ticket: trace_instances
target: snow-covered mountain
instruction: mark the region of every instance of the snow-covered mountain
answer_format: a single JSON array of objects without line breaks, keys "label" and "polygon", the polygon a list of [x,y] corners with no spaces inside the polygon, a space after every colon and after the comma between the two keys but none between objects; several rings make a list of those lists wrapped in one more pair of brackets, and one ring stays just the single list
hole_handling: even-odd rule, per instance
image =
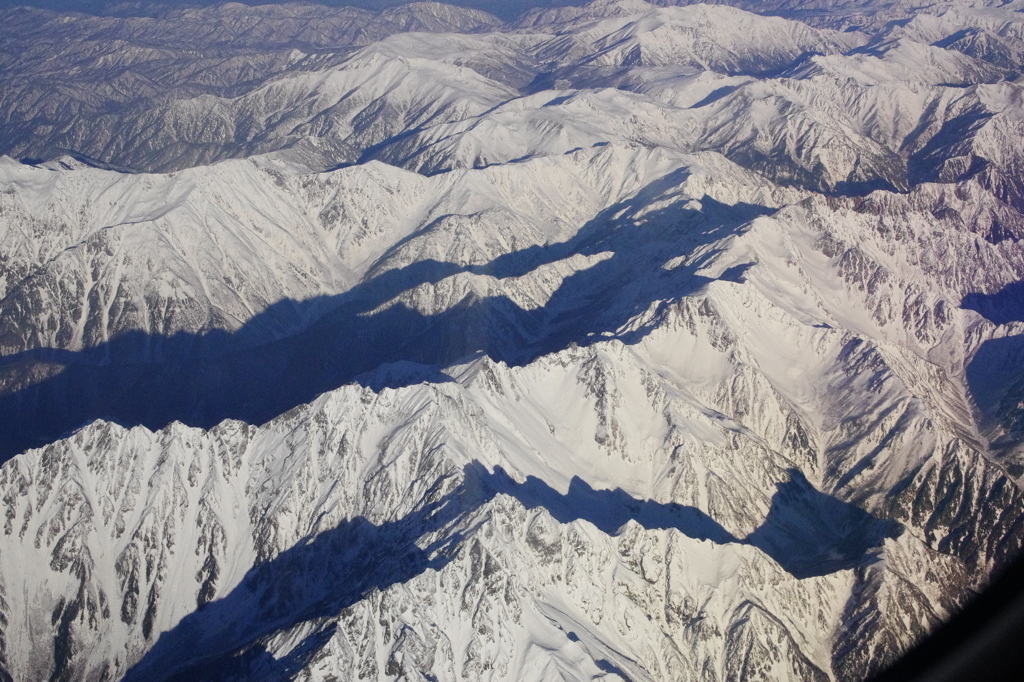
[{"label": "snow-covered mountain", "polygon": [[884,667],[955,611],[1020,551],[1024,535],[1024,306],[1024,160],[1021,80],[1024,26],[1016,5],[774,3],[767,18],[740,7],[602,0],[586,6],[534,11],[508,23],[478,11],[424,2],[380,12],[307,6],[190,8],[144,19],[6,9],[0,61],[0,402],[0,680],[395,679],[861,680]]}]

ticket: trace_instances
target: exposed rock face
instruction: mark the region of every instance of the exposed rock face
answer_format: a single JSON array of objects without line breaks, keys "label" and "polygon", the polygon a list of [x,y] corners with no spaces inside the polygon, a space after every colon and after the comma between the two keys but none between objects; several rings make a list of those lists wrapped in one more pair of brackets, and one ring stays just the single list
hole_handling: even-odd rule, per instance
[{"label": "exposed rock face", "polygon": [[183,10],[155,19],[113,19],[9,9],[3,19],[26,30],[3,39],[0,146],[32,164],[0,160],[0,680],[399,679],[864,680],[934,628],[1021,550],[1023,515],[1024,310],[1018,301],[1024,273],[1020,69],[1024,23],[1013,7],[852,5],[841,12],[788,3],[770,20],[730,6],[659,6],[621,0],[529,14],[511,24],[479,12],[426,3],[380,13],[293,6]]}]

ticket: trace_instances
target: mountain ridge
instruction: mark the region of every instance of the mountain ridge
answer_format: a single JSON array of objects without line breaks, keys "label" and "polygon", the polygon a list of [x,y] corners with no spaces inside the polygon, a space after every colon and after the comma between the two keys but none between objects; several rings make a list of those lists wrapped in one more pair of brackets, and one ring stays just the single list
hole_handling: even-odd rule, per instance
[{"label": "mountain ridge", "polygon": [[878,672],[949,617],[1019,554],[1024,537],[1024,379],[1019,283],[1024,280],[1020,65],[1024,25],[1015,9],[961,1],[917,8],[856,2],[826,11],[817,2],[764,5],[770,19],[733,6],[615,1],[530,13],[516,22],[428,2],[382,12],[302,6],[191,8],[139,19],[7,9],[2,16],[36,31],[0,39],[0,494],[0,679],[402,679],[863,680]]}]

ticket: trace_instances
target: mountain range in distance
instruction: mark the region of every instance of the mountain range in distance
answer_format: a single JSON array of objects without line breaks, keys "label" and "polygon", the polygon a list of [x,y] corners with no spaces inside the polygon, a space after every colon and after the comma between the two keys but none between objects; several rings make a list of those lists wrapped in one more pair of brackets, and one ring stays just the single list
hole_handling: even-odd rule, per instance
[{"label": "mountain range in distance", "polygon": [[0,680],[864,680],[881,671],[961,608],[1021,553],[1024,411],[1024,156],[1024,4],[977,1],[681,4],[602,0],[585,5],[503,8],[414,3],[371,9],[308,4],[127,7],[96,14],[26,7],[0,9],[0,305]]}]

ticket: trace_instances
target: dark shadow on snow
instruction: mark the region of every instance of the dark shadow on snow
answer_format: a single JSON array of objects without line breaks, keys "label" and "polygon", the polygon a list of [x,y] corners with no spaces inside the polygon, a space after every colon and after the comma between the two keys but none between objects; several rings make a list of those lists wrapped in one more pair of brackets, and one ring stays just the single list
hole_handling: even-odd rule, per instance
[{"label": "dark shadow on snow", "polygon": [[966,295],[961,302],[961,308],[975,311],[994,324],[1000,325],[1015,321],[1024,321],[1024,282],[1012,282],[994,294],[971,293]]},{"label": "dark shadow on snow", "polygon": [[[346,521],[253,567],[236,588],[223,598],[207,603],[180,621],[172,630],[162,633],[153,647],[123,678],[125,682],[172,680],[179,682],[238,680],[287,680],[303,669],[333,636],[339,612],[365,598],[370,592],[403,583],[428,570],[439,570],[454,557],[462,537],[442,530],[481,502],[465,504],[461,487],[399,520],[376,525],[361,517]],[[265,650],[268,638],[305,623],[311,630],[304,640],[285,656],[277,660]],[[439,533],[440,539],[421,549],[416,540],[430,533]]]},{"label": "dark shadow on snow", "polygon": [[585,519],[606,534],[614,534],[631,519],[648,529],[675,529],[691,538],[702,540],[710,540],[720,544],[738,541],[735,537],[700,509],[673,503],[663,504],[648,500],[638,500],[622,490],[595,490],[577,476],[573,478],[566,494],[561,494],[536,477],[528,477],[524,483],[517,483],[499,466],[491,474],[479,463],[470,464],[472,475],[492,494],[503,494],[516,498],[526,509],[543,508],[562,524]]},{"label": "dark shadow on snow", "polygon": [[880,519],[854,505],[816,490],[798,469],[789,469],[790,480],[778,484],[769,512],[763,524],[747,537],[744,542],[759,548],[778,562],[783,569],[797,578],[819,576],[876,562],[879,557],[872,551],[881,548],[885,538],[897,538],[902,532],[902,526],[895,521]]},{"label": "dark shadow on snow", "polygon": [[[678,504],[636,499],[622,490],[597,490],[575,477],[564,495],[533,476],[519,484],[499,467],[492,472],[477,461],[465,466],[461,485],[442,495],[445,479],[439,479],[414,511],[400,519],[377,525],[358,517],[312,537],[255,566],[227,596],[205,604],[159,637],[155,645],[124,677],[125,682],[260,680],[287,680],[308,665],[334,634],[340,611],[364,599],[371,592],[409,581],[427,570],[440,570],[456,556],[464,539],[455,529],[467,516],[501,493],[517,500],[528,509],[545,508],[560,524],[584,519],[611,536],[631,520],[648,529],[674,529],[691,538],[722,543],[738,542],[760,548],[797,579],[821,575],[874,563],[884,538],[899,536],[901,525],[876,518],[853,505],[817,491],[798,470],[789,470],[790,480],[779,484],[763,526],[741,541],[701,510]],[[266,650],[270,637],[306,624],[309,635],[279,660]]]},{"label": "dark shadow on snow", "polygon": [[988,439],[989,450],[1001,463],[1012,477],[1024,476],[1024,468],[1019,455],[1020,447],[1024,439],[1024,381],[1024,334],[999,338],[990,339],[981,344],[966,368],[965,374],[968,386],[976,408],[976,418],[982,435]]},{"label": "dark shadow on snow", "polygon": [[[228,417],[259,425],[334,388],[356,381],[377,389],[448,379],[439,368],[478,352],[513,365],[525,364],[543,354],[612,337],[634,344],[653,328],[669,302],[697,293],[711,280],[695,273],[707,258],[666,270],[666,263],[741,230],[750,220],[771,210],[753,205],[727,206],[705,197],[699,211],[674,198],[664,209],[648,210],[653,203],[671,196],[688,175],[678,170],[644,188],[633,198],[606,209],[567,242],[528,248],[496,258],[488,264],[466,266],[427,260],[384,272],[371,272],[362,283],[342,295],[299,302],[288,300],[270,306],[237,331],[163,336],[131,331],[99,346],[76,352],[57,349],[38,349],[0,358],[0,441],[0,463],[25,449],[48,444],[97,419],[157,430],[174,421],[208,429]],[[573,255],[592,256],[610,252],[612,256],[564,279],[545,306],[527,311],[505,296],[485,298],[469,296],[437,315],[424,315],[399,303],[378,309],[402,293],[459,273],[487,274],[499,278],[520,276]],[[315,322],[283,338],[277,338],[289,320],[315,318]],[[655,305],[654,318],[645,326],[622,330],[625,324]],[[727,272],[729,281],[742,281],[743,267]]]},{"label": "dark shadow on snow", "polygon": [[[989,445],[996,452],[1015,449],[1024,435],[1024,410],[1019,409],[1024,400],[1024,335],[1013,335],[988,340],[982,343],[966,367],[965,374],[970,392],[975,404],[979,426],[983,432],[994,438]],[[1024,282],[1013,282],[994,294],[971,293],[965,296],[961,303],[961,308],[975,311],[996,325],[1024,321]],[[1013,465],[1017,477],[1023,472],[1018,465]]]},{"label": "dark shadow on snow", "polygon": [[[1024,410],[1020,409],[1024,401],[1024,334],[987,339],[977,349],[964,370],[967,384],[976,409],[975,416],[982,436],[988,440],[988,448],[1012,477],[1024,476],[1024,465],[1020,456],[1020,447],[1024,439]],[[975,311],[994,324],[1002,325],[1014,322],[1024,322],[1024,282],[1012,282],[993,294],[971,293],[963,297],[961,308]]]},{"label": "dark shadow on snow", "polygon": [[675,503],[660,503],[649,500],[638,500],[622,490],[595,490],[577,476],[572,479],[564,496],[536,477],[528,477],[524,483],[516,483],[500,466],[491,473],[475,462],[468,470],[491,494],[502,493],[515,498],[528,509],[543,507],[561,524],[583,519],[607,534],[615,534],[631,519],[647,529],[674,529],[691,538],[723,544],[733,542],[755,546],[770,556],[785,570],[797,578],[818,576],[872,563],[878,559],[871,551],[880,548],[886,537],[896,538],[903,530],[899,523],[879,519],[851,504],[816,490],[798,469],[789,469],[790,480],[778,485],[770,510],[763,524],[741,541],[700,509]]}]

